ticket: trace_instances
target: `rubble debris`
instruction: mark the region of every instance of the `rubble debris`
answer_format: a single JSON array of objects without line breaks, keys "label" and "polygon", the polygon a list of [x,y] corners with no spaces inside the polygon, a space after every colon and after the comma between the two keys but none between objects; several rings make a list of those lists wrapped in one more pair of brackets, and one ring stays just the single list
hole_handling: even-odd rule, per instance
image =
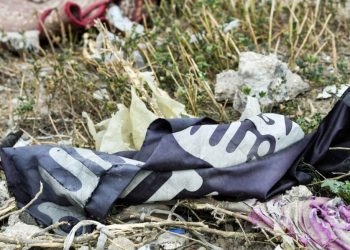
[{"label": "rubble debris", "polygon": [[185,246],[188,242],[188,235],[184,229],[180,228],[172,228],[167,231],[159,235],[156,240],[137,249],[140,250],[145,250],[160,249],[169,250],[180,249]]},{"label": "rubble debris", "polygon": [[242,99],[242,95],[248,95],[257,98],[262,107],[274,105],[281,102],[290,100],[309,89],[309,85],[302,80],[300,76],[291,72],[288,68],[286,63],[282,62],[273,54],[267,55],[267,56],[253,52],[241,52],[239,60],[239,66],[238,71],[228,70],[217,75],[215,90],[215,96],[218,101],[230,100],[234,100],[234,109],[242,111],[244,107],[240,106],[244,101],[234,99]]},{"label": "rubble debris", "polygon": [[[145,61],[144,60],[142,55],[139,50],[134,50],[132,53],[132,57],[134,61],[134,65],[135,67],[140,69],[145,67],[146,65]],[[141,47],[143,46],[139,44],[139,47]]]},{"label": "rubble debris", "polygon": [[101,101],[105,100],[109,100],[110,99],[108,93],[108,92],[106,88],[103,88],[99,89],[93,92],[93,95],[94,99]]},{"label": "rubble debris", "polygon": [[223,29],[224,33],[227,33],[234,29],[237,29],[238,28],[240,24],[240,20],[238,19],[233,19],[235,20],[230,21],[232,22],[226,23],[223,25]]},{"label": "rubble debris", "polygon": [[14,214],[9,216],[8,220],[8,224],[7,226],[3,226],[2,229],[3,230],[2,234],[7,235],[13,237],[23,238],[27,238],[34,234],[39,232],[43,230],[39,227],[34,225],[29,225],[21,221],[18,214]]},{"label": "rubble debris", "polygon": [[[125,58],[125,55],[121,48],[125,46],[125,41],[120,37],[108,31],[104,31],[99,33],[96,38],[96,41],[92,42],[92,41],[88,39],[88,33],[84,33],[84,43],[83,54],[86,58],[91,59],[100,60],[107,64]],[[138,44],[139,49],[135,50],[131,52],[131,58],[134,62],[134,66],[137,68],[142,68],[145,66],[145,62],[140,51],[140,50],[144,48],[145,44]],[[110,47],[108,50],[108,43],[114,47],[113,51]]]},{"label": "rubble debris", "polygon": [[108,9],[106,15],[106,17],[110,24],[112,25],[119,30],[126,33],[130,33],[134,32],[139,35],[143,35],[144,33],[144,27],[141,25],[132,21],[127,17],[123,16],[122,12],[119,6],[115,5],[114,5]]},{"label": "rubble debris", "polygon": [[346,84],[343,84],[339,86],[333,85],[326,86],[322,91],[322,92],[317,95],[317,99],[327,99],[333,97],[331,96],[341,97],[344,93],[350,86],[350,85]]},{"label": "rubble debris", "polygon": [[169,229],[168,232],[162,233],[164,234],[159,235],[156,241],[156,245],[157,243],[162,249],[167,250],[171,250],[178,249],[182,247],[186,244],[187,240],[185,237],[180,237],[186,235],[186,231],[184,229],[174,228],[173,229]]},{"label": "rubble debris", "polygon": [[0,206],[2,206],[6,200],[8,200],[10,197],[7,187],[6,181],[2,180],[0,182]]},{"label": "rubble debris", "polygon": [[203,32],[201,33],[190,34],[189,44],[190,43],[196,43],[203,40],[205,36],[205,35]]},{"label": "rubble debris", "polygon": [[331,97],[337,93],[337,90],[336,85],[332,85],[325,87],[322,92],[317,95],[317,99],[327,99]]},{"label": "rubble debris", "polygon": [[[120,44],[120,46],[124,46],[125,42],[124,40],[110,32],[107,31],[104,33],[101,32],[97,35],[95,44],[93,50],[93,54],[90,55],[87,51],[87,57],[90,57],[94,59],[101,60],[105,63],[109,63],[115,61],[117,57],[118,58],[122,58],[124,57],[124,53],[120,50],[111,51],[105,49],[106,45],[106,41],[107,41],[112,44]],[[83,41],[87,44],[87,39]],[[92,46],[89,46],[90,50]],[[87,46],[86,44],[84,45]]]},{"label": "rubble debris", "polygon": [[132,241],[127,238],[122,236],[119,236],[110,241],[110,245],[108,246],[108,250],[133,250],[135,249],[135,245]]},{"label": "rubble debris", "polygon": [[16,32],[0,32],[0,43],[5,45],[9,49],[15,51],[24,51],[22,50],[38,52],[36,51],[38,51],[40,47],[39,42],[39,31],[35,30],[30,30],[32,31],[26,31],[22,33]]}]

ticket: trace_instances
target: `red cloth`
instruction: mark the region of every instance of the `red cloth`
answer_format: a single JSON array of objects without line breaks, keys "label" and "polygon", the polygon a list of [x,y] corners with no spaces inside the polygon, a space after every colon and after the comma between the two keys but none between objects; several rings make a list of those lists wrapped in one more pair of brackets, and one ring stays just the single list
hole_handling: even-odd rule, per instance
[{"label": "red cloth", "polygon": [[[80,4],[76,1],[67,1],[58,6],[58,10],[63,21],[68,22],[72,24],[77,27],[86,28],[92,26],[95,19],[104,19],[106,9],[111,0],[103,0],[99,1],[95,1],[85,6]],[[54,10],[53,8],[49,8],[42,13],[40,17],[39,30],[42,30],[44,24],[46,26],[46,22]]]},{"label": "red cloth", "polygon": [[[95,19],[104,19],[106,9],[113,0],[44,0],[40,1],[22,0],[0,0],[0,31],[11,32],[21,32],[31,30],[42,29],[41,23],[44,23],[46,29],[53,31],[60,29],[60,22],[69,23],[77,27],[84,28],[90,27]],[[125,14],[133,21],[141,21],[144,13],[144,0],[123,0],[119,2]],[[156,0],[152,0],[151,2],[156,2]]]},{"label": "red cloth", "polygon": [[[35,30],[39,28],[41,19],[45,19],[45,26],[49,29],[58,29],[59,25],[58,25],[61,20],[64,22],[69,22],[69,16],[66,15],[65,11],[65,7],[67,3],[73,3],[77,5],[79,9],[84,9],[84,7],[89,6],[97,1],[91,0],[49,0],[45,1],[37,2],[26,0],[0,0],[0,30],[7,32],[21,32],[31,30]],[[57,12],[52,10],[57,8]],[[75,11],[77,10],[76,6],[74,10]]]}]

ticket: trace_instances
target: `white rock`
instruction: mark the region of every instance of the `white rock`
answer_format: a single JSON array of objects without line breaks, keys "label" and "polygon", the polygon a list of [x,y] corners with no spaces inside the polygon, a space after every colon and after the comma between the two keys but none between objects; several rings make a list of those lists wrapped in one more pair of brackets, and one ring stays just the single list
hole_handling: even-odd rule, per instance
[{"label": "white rock", "polygon": [[108,250],[133,250],[135,249],[135,245],[132,241],[125,237],[120,236],[112,240],[111,244],[109,245]]},{"label": "white rock", "polygon": [[29,225],[24,223],[19,219],[19,215],[14,214],[9,217],[8,222],[8,226],[1,227],[4,231],[3,230],[2,234],[5,235],[18,238],[22,238],[24,239],[29,237],[35,233],[39,233],[42,229],[38,227],[33,225]]},{"label": "white rock", "polygon": [[237,72],[233,70],[227,70],[216,75],[216,81],[215,92],[216,98],[220,101],[222,101],[228,99],[232,99],[236,94],[236,93],[240,91],[240,86],[243,80]]},{"label": "white rock", "polygon": [[190,38],[189,42],[192,43],[190,44],[198,42],[203,40],[205,36],[205,34],[201,33],[194,33],[196,34],[192,34],[191,33]]},{"label": "white rock", "polygon": [[344,93],[350,86],[349,84],[343,84],[338,87],[335,85],[330,85],[325,87],[322,91],[322,92],[317,95],[317,99],[327,99],[332,97],[333,96],[341,97]]},{"label": "white rock", "polygon": [[107,89],[103,88],[103,89],[96,90],[93,94],[93,98],[100,101],[107,100],[109,100],[109,97]]},{"label": "white rock", "polygon": [[110,24],[111,24],[119,30],[123,32],[130,33],[133,31],[138,34],[143,35],[144,33],[144,27],[141,25],[137,23],[133,22],[128,18],[123,16],[121,11],[119,7],[117,5],[113,5],[112,7],[107,10],[107,12],[106,17]]},{"label": "white rock", "polygon": [[176,234],[168,232],[165,232],[159,236],[156,242],[159,245],[165,250],[169,250],[178,249],[184,246],[185,245],[187,240],[186,237],[177,236]]},{"label": "white rock", "polygon": [[124,54],[121,50],[113,51],[106,49],[106,43],[108,42],[112,44],[116,44],[116,43],[123,47],[125,45],[125,41],[120,38],[112,33],[108,32],[104,33],[100,32],[96,38],[96,42],[95,51],[93,55],[92,56],[93,59],[103,60],[105,63],[109,63],[115,61],[117,56],[120,60],[120,58],[124,58]]},{"label": "white rock", "polygon": [[146,66],[145,62],[139,50],[136,50],[132,52],[132,56],[134,61],[134,66],[137,68],[142,68]]},{"label": "white rock", "polygon": [[0,205],[2,206],[3,203],[8,199],[9,199],[9,194],[7,186],[6,181],[2,181],[4,180],[0,181]]},{"label": "white rock", "polygon": [[337,91],[337,97],[341,97],[350,86],[349,84],[342,84],[344,85],[340,85]]},{"label": "white rock", "polygon": [[332,62],[332,57],[326,54],[326,53],[322,53],[321,52],[320,57],[323,62],[330,63]]},{"label": "white rock", "polygon": [[240,20],[236,19],[234,19],[234,20],[228,23],[226,23],[223,25],[223,29],[224,33],[227,33],[232,30],[238,28],[240,24]]},{"label": "white rock", "polygon": [[300,186],[295,186],[288,190],[284,196],[286,198],[290,200],[297,200],[306,199],[310,198],[313,194],[312,193],[307,187],[303,185],[298,185]]},{"label": "white rock", "polygon": [[153,250],[154,248],[154,246],[150,244],[146,244],[148,245],[145,245],[137,249],[138,250]]},{"label": "white rock", "polygon": [[234,100],[234,108],[237,110],[242,110],[241,104],[245,102],[241,100],[244,96],[243,91],[244,88],[249,89],[249,96],[255,97],[259,99],[259,103],[263,107],[274,105],[281,102],[291,100],[301,93],[309,90],[309,85],[301,79],[299,75],[293,73],[288,69],[287,64],[282,62],[273,53],[267,56],[253,52],[241,52],[238,71],[228,70],[217,75],[215,90],[216,99],[220,101],[227,100]]},{"label": "white rock", "polygon": [[331,95],[335,95],[337,91],[336,86],[337,85],[330,85],[326,87],[325,87],[322,92],[318,94],[317,99],[327,99],[331,97],[333,96]]},{"label": "white rock", "polygon": [[[111,63],[119,59],[125,59],[124,52],[120,49],[125,46],[125,41],[121,38],[114,34],[110,32],[102,33],[101,31],[96,38],[95,50],[91,57],[98,60],[102,60],[106,63]],[[135,50],[130,54],[132,54],[132,58],[134,62],[134,66],[137,68],[142,68],[146,65],[142,56],[139,50]],[[106,49],[106,41],[116,46],[117,50],[112,51],[111,49]],[[144,49],[146,45],[141,43],[138,45],[139,49]]]},{"label": "white rock", "polygon": [[39,31],[35,30],[30,30],[32,31],[27,31],[23,33],[15,32],[0,32],[0,43],[4,43],[8,48],[16,51],[29,50],[38,51],[40,47],[39,42]]}]

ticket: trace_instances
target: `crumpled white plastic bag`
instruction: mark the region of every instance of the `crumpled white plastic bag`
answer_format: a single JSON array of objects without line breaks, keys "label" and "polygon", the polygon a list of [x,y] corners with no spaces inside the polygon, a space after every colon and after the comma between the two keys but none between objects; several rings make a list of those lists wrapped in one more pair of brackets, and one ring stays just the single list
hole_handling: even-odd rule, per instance
[{"label": "crumpled white plastic bag", "polygon": [[146,132],[148,127],[154,120],[158,118],[155,114],[148,110],[146,106],[139,97],[138,97],[134,88],[131,88],[132,99],[130,107],[130,118],[131,122],[132,130],[133,141],[136,149],[140,149],[144,140]]},{"label": "crumpled white plastic bag", "polygon": [[[87,113],[83,112],[83,117],[87,119],[87,123],[88,129],[94,140],[96,149],[103,152],[112,153],[128,150],[139,150],[143,143],[148,128],[151,123],[158,118],[177,118],[188,115],[185,110],[185,105],[182,104],[173,99],[164,91],[157,86],[152,72],[141,72],[136,75],[141,80],[137,82],[142,84],[140,85],[131,87],[131,103],[129,109],[122,104],[118,104],[118,111],[109,119],[107,119],[95,125]],[[149,110],[145,104],[138,95],[137,90],[140,90],[141,93],[147,90],[143,87],[146,83],[152,93],[151,103],[153,108],[158,111],[157,114],[153,111]]]}]

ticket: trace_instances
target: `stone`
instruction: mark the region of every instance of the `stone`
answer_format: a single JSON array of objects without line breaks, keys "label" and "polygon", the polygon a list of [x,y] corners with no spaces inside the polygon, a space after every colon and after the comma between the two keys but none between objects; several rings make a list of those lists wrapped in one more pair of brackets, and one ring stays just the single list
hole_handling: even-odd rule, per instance
[{"label": "stone", "polygon": [[31,51],[38,52],[40,47],[39,42],[39,31],[35,30],[30,30],[28,31],[23,32],[25,33],[15,32],[0,32],[0,42],[8,47],[8,49],[15,51],[21,51],[26,50]]},{"label": "stone", "polygon": [[287,64],[279,60],[276,55],[272,54],[266,56],[264,55],[253,52],[242,52],[240,55],[238,71],[228,70],[217,75],[215,90],[215,96],[218,101],[233,100],[234,109],[243,112],[246,102],[243,97],[248,95],[253,97],[258,98],[259,102],[262,107],[266,107],[273,106],[279,103],[293,99],[300,94],[305,92],[310,89],[309,85],[298,75],[289,71]]},{"label": "stone", "polygon": [[345,0],[347,1],[340,1],[341,6],[339,6],[338,13],[338,15],[341,19],[348,20],[350,19],[350,0]]},{"label": "stone", "polygon": [[123,32],[128,33],[134,32],[139,35],[143,35],[144,33],[144,27],[141,25],[137,23],[132,21],[127,17],[123,16],[123,14],[119,7],[120,6],[114,5],[108,9],[106,15],[106,17],[110,24],[112,25],[119,30]]},{"label": "stone", "polygon": [[7,186],[6,181],[2,180],[0,182],[0,206],[2,206],[3,205],[5,201],[9,199],[9,194]]},{"label": "stone", "polygon": [[30,225],[25,223],[19,218],[19,214],[14,214],[9,216],[8,221],[8,226],[3,227],[4,231],[2,233],[5,235],[13,236],[15,237],[26,238],[34,234],[42,231],[43,230],[39,227],[35,225]]},{"label": "stone", "polygon": [[217,74],[216,78],[215,95],[215,96],[218,101],[223,101],[227,99],[233,99],[233,98],[239,89],[240,84],[244,80],[240,77],[239,73],[233,70],[228,70]]},{"label": "stone", "polygon": [[[106,32],[104,33],[100,32],[96,38],[95,48],[92,55],[87,55],[87,57],[91,57],[92,59],[101,60],[106,64],[114,62],[122,59],[126,59],[126,56],[122,49],[125,45],[125,41],[120,37],[110,32]],[[134,62],[133,65],[137,68],[144,68],[146,65],[142,55],[140,51],[146,48],[145,44],[139,43],[137,49],[131,52],[131,56],[130,59]],[[106,49],[108,43],[116,47],[113,51],[110,49]],[[85,46],[87,49],[88,40],[89,39],[85,38]],[[107,40],[109,42],[106,44]]]},{"label": "stone", "polygon": [[134,243],[126,237],[118,236],[118,237],[112,240],[110,246],[109,244],[108,250],[134,250],[136,248]]},{"label": "stone", "polygon": [[132,53],[132,57],[134,62],[134,66],[139,69],[142,68],[146,67],[146,64],[139,50],[134,50]]},{"label": "stone", "polygon": [[317,95],[316,99],[328,99],[334,96],[340,98],[350,86],[350,84],[341,84],[340,86],[332,85],[326,86],[322,91],[322,92]]},{"label": "stone", "polygon": [[228,23],[225,23],[223,26],[223,32],[226,33],[230,32],[231,30],[236,29],[240,26],[240,20],[236,19],[234,19],[234,20]]},{"label": "stone", "polygon": [[176,234],[168,232],[166,232],[158,236],[158,238],[156,242],[161,248],[161,249],[168,250],[172,250],[181,248],[186,244],[188,236],[184,235],[181,235],[185,237],[177,236]]}]

